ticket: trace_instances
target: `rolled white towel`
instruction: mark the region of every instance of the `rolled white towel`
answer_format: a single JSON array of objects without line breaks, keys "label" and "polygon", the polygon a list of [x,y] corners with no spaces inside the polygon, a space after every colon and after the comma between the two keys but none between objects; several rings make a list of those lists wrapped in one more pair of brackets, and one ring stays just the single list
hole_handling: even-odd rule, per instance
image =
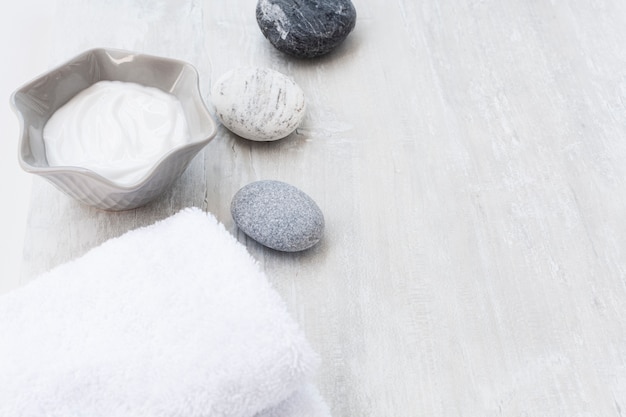
[{"label": "rolled white towel", "polygon": [[211,416],[250,417],[255,415],[289,417],[298,415],[294,408],[309,408],[315,417],[329,416],[328,409],[313,389],[305,385],[317,367],[318,359],[295,322],[290,317],[283,302],[249,254],[212,215],[192,207],[151,226],[135,230],[108,241],[79,258],[47,272],[23,287],[0,297],[0,417],[86,416],[93,417]]}]

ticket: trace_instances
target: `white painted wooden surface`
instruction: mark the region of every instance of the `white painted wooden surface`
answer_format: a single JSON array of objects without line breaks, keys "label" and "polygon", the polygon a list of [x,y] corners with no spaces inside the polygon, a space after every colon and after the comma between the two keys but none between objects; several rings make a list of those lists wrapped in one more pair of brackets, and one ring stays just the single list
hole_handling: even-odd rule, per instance
[{"label": "white painted wooden surface", "polygon": [[21,169],[18,164],[16,143],[19,135],[18,121],[9,105],[9,96],[18,86],[30,79],[33,75],[46,70],[49,64],[49,43],[52,24],[51,17],[54,12],[55,0],[23,0],[12,4],[9,13],[0,13],[0,47],[5,65],[3,65],[0,80],[0,95],[2,103],[0,107],[0,179],[0,188],[5,196],[0,209],[0,229],[2,233],[0,240],[0,295],[19,284],[22,253],[31,192],[32,176]]},{"label": "white painted wooden surface", "polygon": [[[186,206],[198,206],[215,214],[260,261],[324,360],[317,382],[336,416],[626,416],[626,2],[619,0],[531,1],[527,0],[393,1],[355,0],[359,17],[355,30],[342,47],[329,57],[311,61],[293,60],[275,51],[259,32],[254,15],[255,0],[59,1],[54,39],[56,64],[87,48],[105,45],[184,59],[197,66],[207,103],[212,79],[239,65],[268,66],[291,76],[308,94],[308,113],[298,133],[276,143],[251,143],[222,130],[169,193],[145,208],[122,213],[104,213],[76,204],[42,181],[35,179],[25,247],[24,281],[57,264],[76,257],[109,238],[167,216]],[[231,197],[241,186],[258,179],[282,179],[308,192],[326,213],[327,229],[323,242],[312,250],[296,255],[273,252],[249,241],[234,227],[228,210]]]}]

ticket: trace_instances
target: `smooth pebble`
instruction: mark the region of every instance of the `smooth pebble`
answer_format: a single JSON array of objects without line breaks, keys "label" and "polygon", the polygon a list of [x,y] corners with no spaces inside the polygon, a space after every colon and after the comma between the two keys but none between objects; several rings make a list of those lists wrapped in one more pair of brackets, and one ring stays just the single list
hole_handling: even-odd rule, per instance
[{"label": "smooth pebble", "polygon": [[282,52],[301,58],[311,58],[327,54],[343,42],[356,25],[356,10],[351,0],[258,0],[256,10],[257,22],[263,34],[273,46]]},{"label": "smooth pebble", "polygon": [[306,106],[304,92],[295,82],[285,75],[277,71],[267,68],[237,68],[226,73],[216,81],[212,89],[212,102],[215,108],[217,116],[226,128],[246,139],[257,141],[273,141],[286,137],[296,129],[304,117]]},{"label": "smooth pebble", "polygon": [[237,226],[247,235],[263,245],[280,251],[293,252],[305,250],[316,244],[322,237],[325,223],[323,213],[315,202],[305,193],[294,186],[280,181],[264,180],[251,183],[240,189],[233,198],[231,204],[231,214]]}]

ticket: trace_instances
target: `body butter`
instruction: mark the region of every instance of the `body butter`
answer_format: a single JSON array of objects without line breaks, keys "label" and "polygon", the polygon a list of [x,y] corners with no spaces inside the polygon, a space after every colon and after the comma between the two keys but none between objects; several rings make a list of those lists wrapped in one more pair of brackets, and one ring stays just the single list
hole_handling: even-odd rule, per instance
[{"label": "body butter", "polygon": [[156,88],[143,86],[135,83],[116,81],[100,81],[82,91],[55,112],[44,127],[43,134],[47,160],[50,166],[73,166],[87,168],[120,185],[130,186],[140,181],[163,156],[173,149],[190,142],[190,137],[186,120],[180,101],[174,96]]}]

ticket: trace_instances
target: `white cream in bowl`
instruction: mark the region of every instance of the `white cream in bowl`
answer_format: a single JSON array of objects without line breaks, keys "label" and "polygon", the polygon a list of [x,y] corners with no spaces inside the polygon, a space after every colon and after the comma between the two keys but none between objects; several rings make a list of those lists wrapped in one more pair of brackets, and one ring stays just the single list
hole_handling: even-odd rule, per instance
[{"label": "white cream in bowl", "polygon": [[43,136],[48,164],[52,166],[73,166],[87,168],[118,184],[125,186],[133,185],[143,178],[157,162],[168,152],[191,141],[186,119],[180,101],[174,96],[159,89],[134,83],[117,81],[99,81],[76,95],[53,114],[44,127]]}]

